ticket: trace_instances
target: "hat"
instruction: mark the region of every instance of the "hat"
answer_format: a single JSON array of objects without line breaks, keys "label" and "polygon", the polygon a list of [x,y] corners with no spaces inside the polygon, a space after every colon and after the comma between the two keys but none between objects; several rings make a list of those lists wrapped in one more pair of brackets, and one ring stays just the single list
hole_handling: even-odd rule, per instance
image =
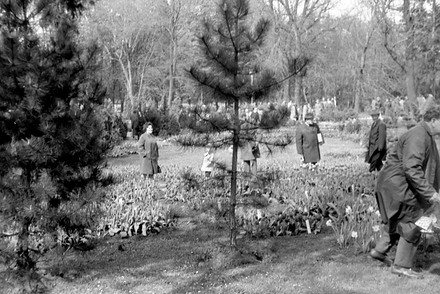
[{"label": "hat", "polygon": [[379,116],[380,114],[381,113],[377,110],[372,110],[370,114],[371,116],[375,116],[375,115]]},{"label": "hat", "polygon": [[307,119],[313,119],[314,118],[313,113],[306,113],[305,118],[304,116],[305,121]]}]

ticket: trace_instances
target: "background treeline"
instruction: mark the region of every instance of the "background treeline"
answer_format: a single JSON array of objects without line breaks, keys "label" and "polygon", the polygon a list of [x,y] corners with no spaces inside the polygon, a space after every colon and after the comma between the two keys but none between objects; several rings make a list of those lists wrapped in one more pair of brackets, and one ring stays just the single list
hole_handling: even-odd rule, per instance
[{"label": "background treeline", "polygon": [[[291,101],[299,105],[307,103],[314,104],[318,99],[336,96],[338,108],[351,108],[358,112],[365,110],[373,98],[379,96],[385,99],[403,95],[414,103],[417,95],[436,94],[439,88],[438,60],[439,50],[439,4],[432,0],[357,0],[356,11],[344,14],[338,13],[335,8],[338,0],[250,0],[250,7],[255,20],[263,17],[270,20],[272,25],[266,44],[255,56],[263,68],[270,68],[282,77],[289,76],[288,60],[294,58],[311,60],[300,75],[295,75],[285,81],[280,89],[272,94],[272,101]],[[214,16],[216,1],[188,0],[101,0],[82,18],[81,33],[83,43],[96,38],[103,49],[101,56],[103,70],[98,72],[108,89],[107,97],[127,119],[132,110],[160,109],[162,113],[174,113],[181,109],[182,104],[208,104],[213,102],[210,97],[188,79],[187,70],[192,64],[204,64],[200,59],[196,40],[202,29],[201,20]]]}]

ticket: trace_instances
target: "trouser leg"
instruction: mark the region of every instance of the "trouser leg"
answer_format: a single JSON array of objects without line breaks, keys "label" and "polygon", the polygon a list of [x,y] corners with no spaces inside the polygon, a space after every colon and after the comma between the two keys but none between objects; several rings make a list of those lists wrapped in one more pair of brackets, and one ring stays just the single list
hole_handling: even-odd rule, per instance
[{"label": "trouser leg", "polygon": [[413,267],[413,263],[419,242],[415,243],[412,243],[407,241],[402,237],[400,237],[397,248],[394,263],[394,265],[402,267],[409,268]]},{"label": "trouser leg", "polygon": [[384,224],[382,237],[380,238],[375,247],[375,250],[381,253],[386,254],[387,254],[394,245],[398,239],[399,235],[395,233],[389,233],[389,226]]},{"label": "trouser leg", "polygon": [[250,171],[252,174],[252,175],[256,176],[257,172],[257,161],[256,159],[251,161],[250,162]]},{"label": "trouser leg", "polygon": [[243,172],[248,173],[251,171],[251,162],[248,160],[244,160],[243,163]]}]

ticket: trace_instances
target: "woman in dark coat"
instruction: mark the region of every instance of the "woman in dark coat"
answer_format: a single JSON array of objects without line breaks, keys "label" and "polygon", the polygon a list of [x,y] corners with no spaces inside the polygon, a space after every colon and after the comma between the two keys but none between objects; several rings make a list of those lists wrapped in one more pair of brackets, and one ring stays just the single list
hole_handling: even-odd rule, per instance
[{"label": "woman in dark coat", "polygon": [[296,144],[297,152],[301,157],[301,161],[304,163],[310,163],[314,165],[321,159],[320,154],[320,150],[319,145],[324,144],[324,139],[320,130],[318,124],[313,122],[313,114],[307,113],[305,116],[305,123],[298,126],[296,132]]},{"label": "woman in dark coat", "polygon": [[159,169],[158,162],[159,154],[158,147],[156,139],[152,136],[153,128],[152,123],[146,123],[144,126],[144,133],[140,137],[138,142],[138,146],[141,157],[141,172],[144,178],[148,177],[148,178],[152,179],[155,174],[159,173]]},{"label": "woman in dark coat", "polygon": [[420,278],[421,274],[412,270],[414,257],[421,237],[421,230],[415,223],[434,200],[438,202],[440,198],[438,191],[440,187],[440,161],[436,143],[433,136],[440,134],[440,108],[436,107],[427,111],[424,116],[424,120],[401,136],[390,154],[384,167],[379,174],[376,187],[376,197],[384,228],[383,236],[369,254],[374,258],[391,265],[391,261],[386,255],[398,240],[397,249],[392,272],[396,274],[411,277]]}]

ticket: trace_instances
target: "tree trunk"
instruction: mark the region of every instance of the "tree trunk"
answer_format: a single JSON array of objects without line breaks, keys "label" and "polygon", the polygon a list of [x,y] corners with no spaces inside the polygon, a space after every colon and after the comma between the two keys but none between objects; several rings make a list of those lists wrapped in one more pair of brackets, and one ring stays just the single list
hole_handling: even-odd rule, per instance
[{"label": "tree trunk", "polygon": [[168,106],[167,110],[171,108],[172,101],[174,100],[175,87],[174,86],[174,81],[176,66],[176,43],[174,30],[173,30],[171,43],[170,54],[170,58],[169,79],[169,89],[167,105]]},{"label": "tree trunk", "polygon": [[[295,100],[297,105],[301,105],[301,100],[302,102],[301,95],[301,87],[302,89],[301,77],[297,76],[295,76],[293,77],[294,83],[294,94]],[[305,98],[304,96],[304,100],[306,100]]]},{"label": "tree trunk", "polygon": [[289,79],[285,81],[283,85],[283,98],[288,101],[292,100],[291,99],[290,90],[290,79]]},{"label": "tree trunk", "polygon": [[405,58],[405,63],[406,85],[407,95],[410,107],[411,112],[414,113],[413,105],[416,105],[416,84],[415,80],[414,59],[414,25],[414,20],[411,15],[410,8],[410,0],[404,0],[403,9],[403,14],[405,22],[405,29],[407,37],[406,43]]},{"label": "tree trunk", "polygon": [[[432,5],[432,26],[431,45],[431,51],[434,52],[435,50],[435,41],[437,37],[436,34],[437,28],[436,30],[437,14],[437,7],[436,0],[433,0]],[[436,90],[437,86],[436,81],[436,71],[435,66],[432,66],[431,73],[431,91],[433,96],[436,97]]]},{"label": "tree trunk", "polygon": [[414,112],[414,109],[412,109],[413,105],[416,105],[416,90],[415,75],[414,64],[414,60],[410,58],[406,60],[406,87],[408,100],[411,108],[411,111]]},{"label": "tree trunk", "polygon": [[239,112],[239,102],[237,98],[234,103],[234,120],[233,143],[232,166],[231,184],[230,205],[229,213],[230,233],[230,245],[235,248],[237,245],[236,238],[237,234],[236,213],[235,215],[236,203],[237,179],[237,166],[238,158],[239,136],[240,129]]},{"label": "tree trunk", "polygon": [[361,93],[362,75],[356,82],[355,90],[355,94],[354,109],[356,113],[359,113],[360,109],[360,99]]},{"label": "tree trunk", "polygon": [[[294,100],[298,106],[301,105],[302,81],[302,77],[297,73],[296,75],[291,78],[293,78],[294,96]],[[301,41],[300,33],[294,24],[292,26],[293,28],[295,40],[293,56],[295,57],[293,58],[299,58],[302,52],[301,44],[302,40]],[[297,71],[297,69],[294,70]]]},{"label": "tree trunk", "polygon": [[31,270],[35,268],[36,262],[30,257],[29,252],[29,228],[31,221],[27,216],[21,224],[21,228],[18,237],[16,252],[16,264],[19,269],[27,271]]}]

